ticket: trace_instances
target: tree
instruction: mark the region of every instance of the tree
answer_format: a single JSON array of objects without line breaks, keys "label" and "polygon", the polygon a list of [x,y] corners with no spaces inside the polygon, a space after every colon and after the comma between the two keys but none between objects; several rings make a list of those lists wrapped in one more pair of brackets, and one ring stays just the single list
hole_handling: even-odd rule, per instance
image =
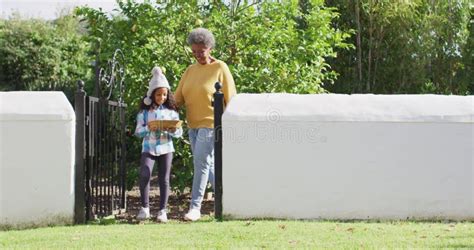
[{"label": "tree", "polygon": [[327,5],[335,7],[341,12],[341,18],[336,20],[335,25],[343,29],[351,29],[356,31],[354,42],[357,46],[357,51],[340,50],[338,59],[330,59],[330,64],[341,75],[333,86],[329,86],[329,91],[350,93],[355,92],[390,93],[444,93],[465,94],[467,90],[467,79],[455,77],[463,71],[466,57],[473,57],[467,54],[468,38],[470,33],[468,28],[470,17],[468,0],[433,1],[422,0],[408,1],[370,0],[327,0]]}]

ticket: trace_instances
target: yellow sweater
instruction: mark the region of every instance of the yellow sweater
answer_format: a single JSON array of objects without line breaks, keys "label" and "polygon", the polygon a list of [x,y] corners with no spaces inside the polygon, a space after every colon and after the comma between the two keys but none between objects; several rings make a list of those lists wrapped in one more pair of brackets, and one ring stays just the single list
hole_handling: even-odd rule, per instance
[{"label": "yellow sweater", "polygon": [[179,83],[175,93],[175,98],[178,106],[182,106],[184,103],[186,110],[186,117],[189,128],[214,128],[214,111],[211,103],[215,89],[215,84],[218,80],[222,85],[222,91],[224,95],[224,101],[226,105],[236,93],[235,83],[228,67],[223,61],[215,60],[214,62],[204,65],[197,63],[189,66],[184,73]]}]

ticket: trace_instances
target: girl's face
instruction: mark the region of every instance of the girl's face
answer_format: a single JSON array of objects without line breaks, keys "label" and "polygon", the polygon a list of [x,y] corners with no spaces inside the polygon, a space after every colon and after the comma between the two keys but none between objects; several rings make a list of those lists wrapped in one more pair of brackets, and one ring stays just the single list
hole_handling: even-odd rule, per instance
[{"label": "girl's face", "polygon": [[154,93],[154,102],[158,105],[162,105],[166,100],[168,96],[168,89],[163,87],[162,88],[158,88]]},{"label": "girl's face", "polygon": [[211,62],[210,58],[210,54],[211,48],[206,47],[204,44],[192,44],[191,47],[193,55],[198,62],[199,63],[203,65],[207,64]]}]

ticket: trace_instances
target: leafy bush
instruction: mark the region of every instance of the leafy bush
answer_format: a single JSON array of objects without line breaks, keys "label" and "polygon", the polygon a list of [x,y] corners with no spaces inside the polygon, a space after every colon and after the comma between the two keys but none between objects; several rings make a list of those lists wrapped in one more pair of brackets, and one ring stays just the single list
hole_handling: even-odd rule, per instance
[{"label": "leafy bush", "polygon": [[63,16],[53,22],[32,19],[24,20],[19,17],[15,17],[9,20],[0,20],[0,65],[0,91],[25,90],[53,90],[64,91],[71,101],[78,78],[90,78],[90,74],[88,54],[88,43],[82,40],[80,33],[78,20],[70,16]]}]

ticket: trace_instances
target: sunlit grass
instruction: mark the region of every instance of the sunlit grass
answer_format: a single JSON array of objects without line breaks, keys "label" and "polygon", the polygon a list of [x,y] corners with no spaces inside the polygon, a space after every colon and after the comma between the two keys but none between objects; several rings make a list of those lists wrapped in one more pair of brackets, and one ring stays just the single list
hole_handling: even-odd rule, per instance
[{"label": "sunlit grass", "polygon": [[240,247],[263,248],[283,248],[294,247],[309,248],[380,248],[384,247],[395,248],[401,247],[406,248],[420,247],[427,248],[444,248],[448,247],[465,248],[474,248],[474,224],[469,222],[457,223],[409,222],[402,221],[392,222],[350,222],[302,221],[261,220],[216,222],[209,218],[192,224],[174,220],[167,224],[159,224],[152,222],[141,224],[84,225],[76,226],[42,228],[16,231],[16,230],[0,232],[0,248],[15,248],[19,249],[30,248],[106,248],[111,249],[122,248],[219,248]]}]

